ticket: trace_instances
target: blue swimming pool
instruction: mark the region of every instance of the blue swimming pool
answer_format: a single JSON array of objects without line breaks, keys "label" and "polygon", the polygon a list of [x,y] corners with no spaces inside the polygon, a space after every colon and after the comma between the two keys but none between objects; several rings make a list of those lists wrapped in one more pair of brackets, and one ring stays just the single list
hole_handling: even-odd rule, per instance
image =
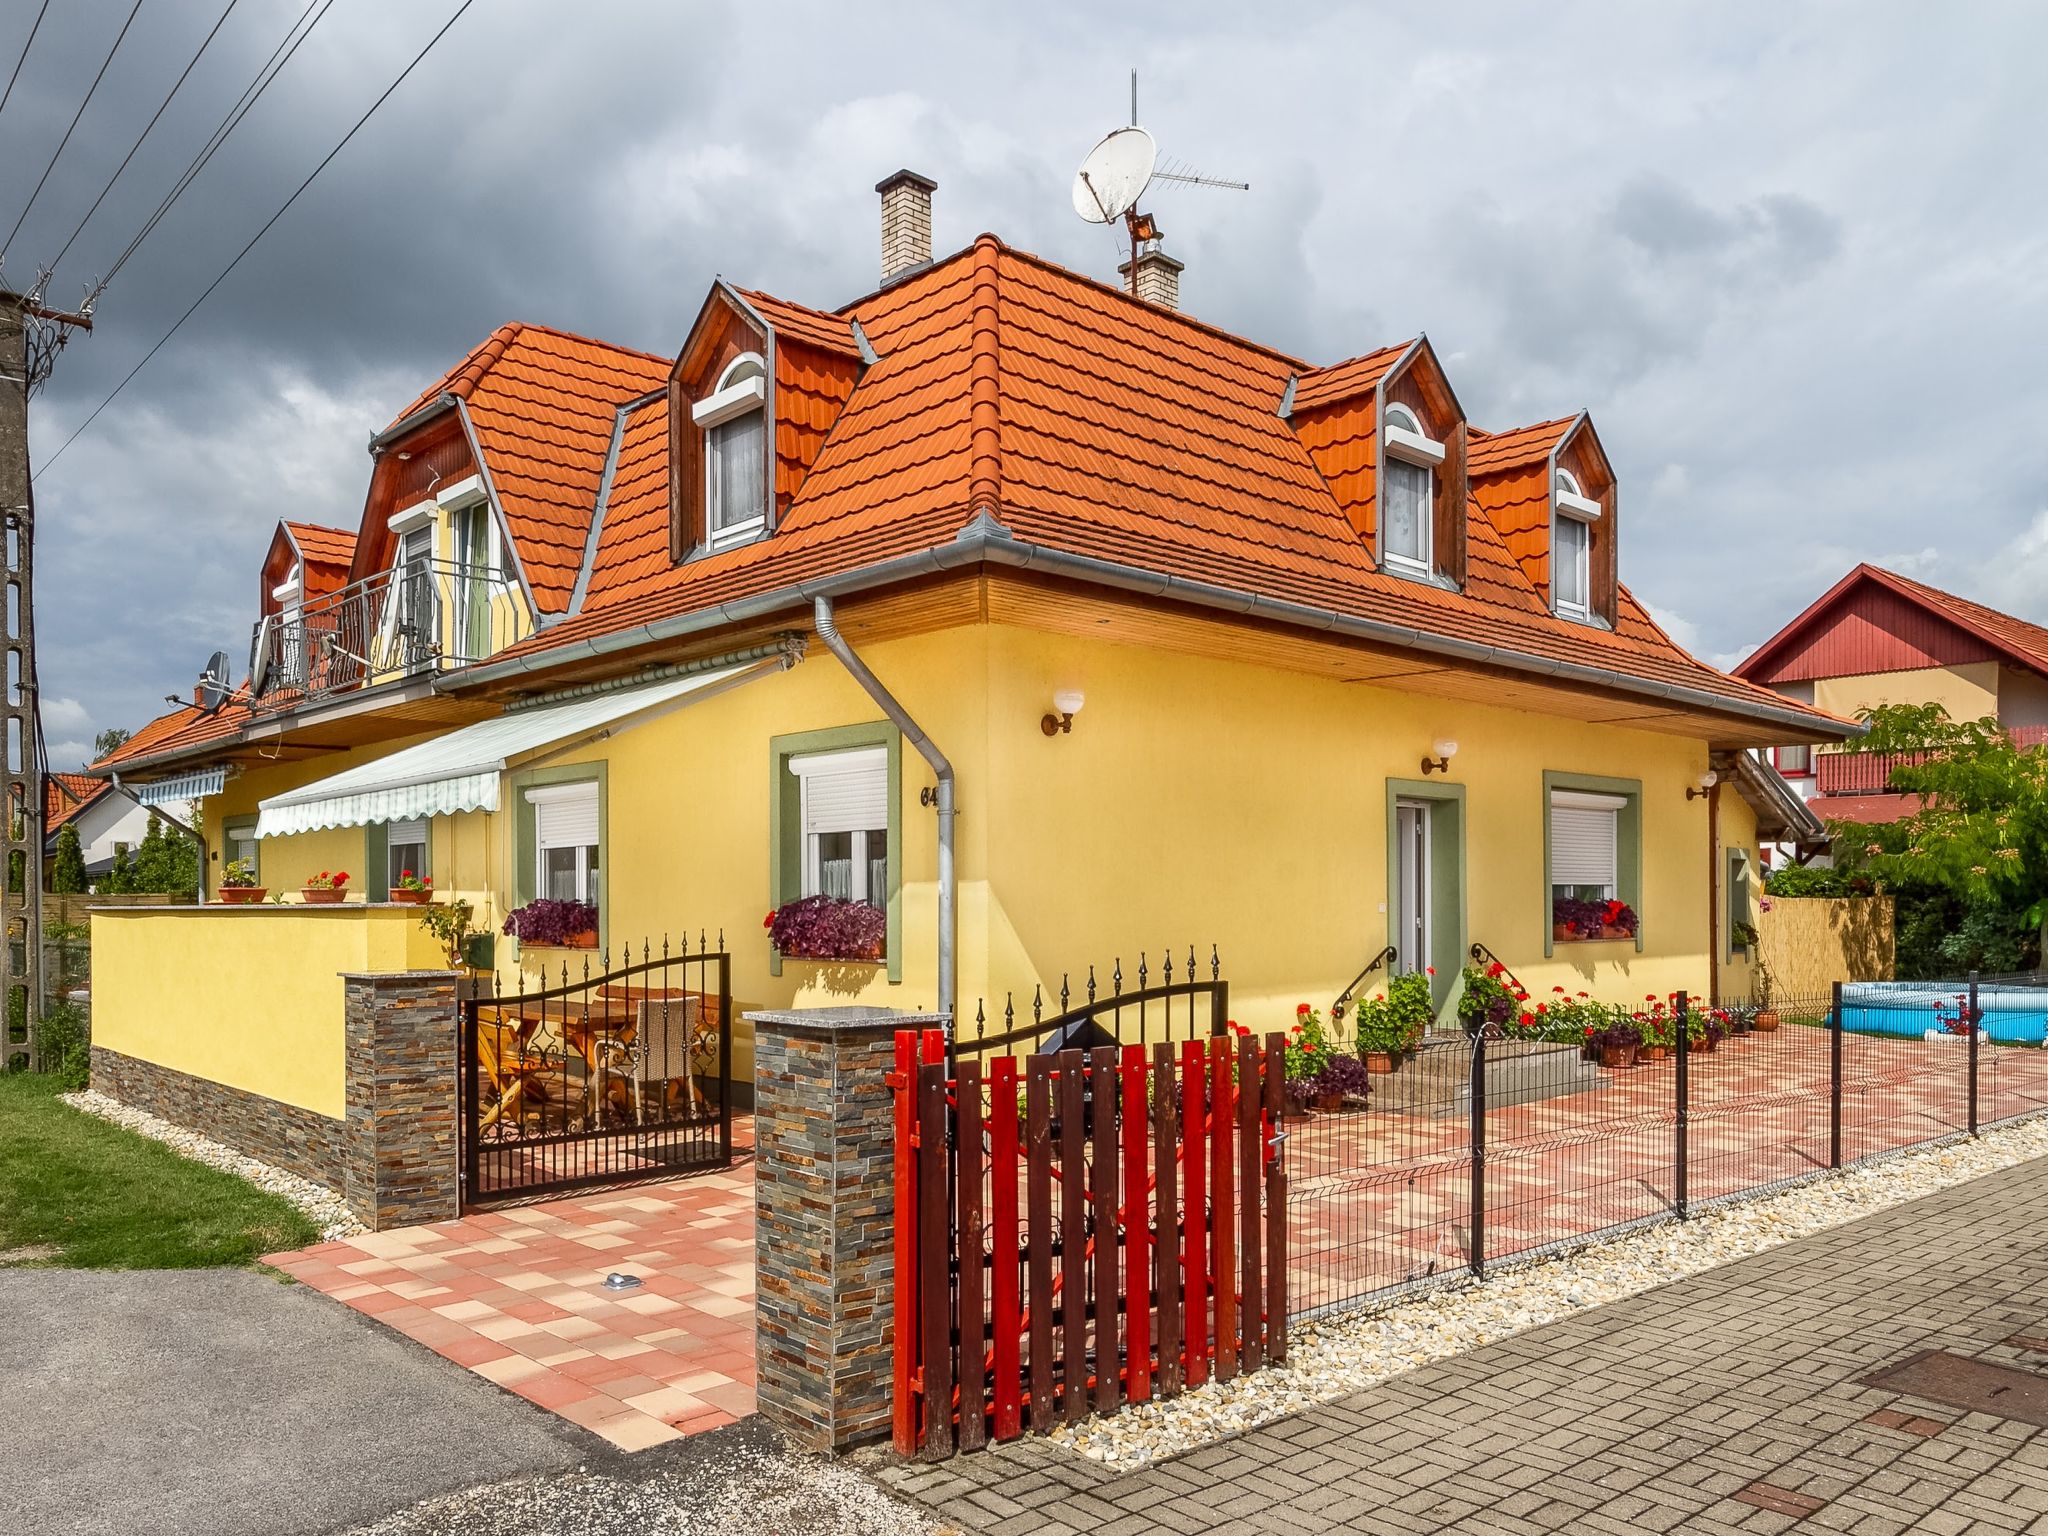
[{"label": "blue swimming pool", "polygon": [[[1953,1017],[1956,999],[1965,989],[1950,982],[1851,983],[1843,988],[1843,1026],[1848,1032],[1916,1038],[1939,1026],[1936,1008]],[[1996,1043],[2041,1045],[2048,1036],[2048,988],[1986,984],[1979,987],[1978,1001],[1983,1031]]]}]

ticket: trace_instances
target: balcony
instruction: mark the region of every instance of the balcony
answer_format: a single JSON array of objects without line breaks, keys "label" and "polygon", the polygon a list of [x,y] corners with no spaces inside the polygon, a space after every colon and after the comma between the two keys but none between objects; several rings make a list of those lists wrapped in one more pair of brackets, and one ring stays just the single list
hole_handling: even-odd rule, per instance
[{"label": "balcony", "polygon": [[415,560],[264,618],[253,629],[250,666],[251,689],[258,709],[288,709],[365,687],[457,667],[485,659],[531,633],[529,612],[517,583],[501,570],[452,562]]},{"label": "balcony", "polygon": [[[1925,759],[1925,753],[1879,753],[1823,750],[1814,754],[1816,786],[1820,795],[1864,795],[1890,792],[1890,774],[1896,768],[1916,765]],[[2048,725],[2010,726],[2005,733],[2020,748],[2036,748],[2048,743]]]}]

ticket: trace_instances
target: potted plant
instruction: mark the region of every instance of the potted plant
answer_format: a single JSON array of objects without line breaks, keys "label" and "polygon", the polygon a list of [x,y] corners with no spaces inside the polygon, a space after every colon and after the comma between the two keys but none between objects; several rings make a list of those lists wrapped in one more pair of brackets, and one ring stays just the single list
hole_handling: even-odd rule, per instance
[{"label": "potted plant", "polygon": [[1585,900],[1560,895],[1553,900],[1553,939],[1557,942],[1565,942],[1597,939],[1603,936],[1605,902]]},{"label": "potted plant", "polygon": [[347,871],[333,873],[322,871],[309,877],[302,889],[302,899],[309,904],[339,904],[346,899],[346,885],[350,877]]},{"label": "potted plant", "polygon": [[1773,1001],[1773,979],[1769,968],[1759,949],[1756,964],[1756,974],[1758,993],[1758,1001],[1751,1019],[1752,1028],[1759,1033],[1775,1032],[1779,1026],[1779,1016]]},{"label": "potted plant", "polygon": [[450,969],[465,969],[468,964],[467,947],[472,937],[470,923],[473,913],[472,904],[463,898],[447,903],[430,905],[420,916],[419,925],[437,940],[441,946]]},{"label": "potted plant", "polygon": [[887,912],[866,902],[816,895],[792,901],[769,913],[763,923],[776,950],[786,958],[827,961],[872,963],[883,959],[887,933]]},{"label": "potted plant", "polygon": [[1307,1002],[1297,1007],[1296,1021],[1284,1041],[1283,1060],[1284,1098],[1289,1111],[1299,1118],[1319,1094],[1318,1080],[1331,1057],[1320,1013]]},{"label": "potted plant", "polygon": [[227,864],[220,880],[216,896],[222,904],[237,905],[261,904],[267,893],[266,888],[257,885],[255,873],[249,860],[234,860]]},{"label": "potted plant", "polygon": [[1760,935],[1756,926],[1746,921],[1738,920],[1731,925],[1731,938],[1733,947],[1746,952],[1752,951],[1759,945]]},{"label": "potted plant", "polygon": [[434,898],[431,878],[416,875],[414,871],[409,869],[402,871],[390,889],[390,900],[400,904],[423,905],[431,903]]},{"label": "potted plant", "polygon": [[1521,1001],[1520,989],[1512,985],[1504,965],[1495,960],[1483,968],[1470,964],[1463,970],[1463,988],[1458,1004],[1458,1017],[1470,1034],[1488,1025],[1503,1026],[1519,1013]]},{"label": "potted plant", "polygon": [[594,905],[580,901],[539,898],[513,910],[504,921],[503,932],[520,940],[523,944],[592,949],[597,946],[598,911]]},{"label": "potted plant", "polygon": [[1642,1045],[1641,1033],[1633,1023],[1618,1017],[1604,1027],[1588,1026],[1587,1037],[1597,1052],[1601,1066],[1608,1069],[1623,1069],[1634,1065]]},{"label": "potted plant", "polygon": [[1431,982],[1433,968],[1396,977],[1385,992],[1358,1006],[1355,1030],[1357,1052],[1369,1073],[1385,1075],[1397,1070],[1410,1052],[1417,1047],[1435,1010]]},{"label": "potted plant", "polygon": [[1602,928],[1606,936],[1633,939],[1637,935],[1639,927],[1639,917],[1628,904],[1619,900],[1610,900],[1605,903],[1602,918]]},{"label": "potted plant", "polygon": [[1371,1089],[1370,1075],[1365,1064],[1359,1057],[1334,1051],[1329,1053],[1321,1069],[1313,1080],[1314,1086],[1313,1103],[1319,1111],[1334,1113],[1365,1105],[1369,1100]]},{"label": "potted plant", "polygon": [[1664,1060],[1670,1053],[1675,1036],[1675,1031],[1671,1020],[1664,1016],[1661,1003],[1657,1003],[1652,1011],[1635,1013],[1632,1018],[1640,1034],[1642,1044],[1637,1058],[1654,1062]]}]

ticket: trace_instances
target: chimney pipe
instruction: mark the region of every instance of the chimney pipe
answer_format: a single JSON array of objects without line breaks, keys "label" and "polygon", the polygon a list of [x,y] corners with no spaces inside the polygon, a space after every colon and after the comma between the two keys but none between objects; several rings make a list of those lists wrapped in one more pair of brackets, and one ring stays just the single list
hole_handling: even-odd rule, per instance
[{"label": "chimney pipe", "polygon": [[1179,274],[1186,268],[1184,263],[1166,254],[1161,247],[1159,235],[1155,228],[1153,237],[1140,244],[1133,260],[1122,263],[1118,270],[1125,277],[1128,289],[1137,298],[1166,309],[1177,310],[1179,297]]},{"label": "chimney pipe", "polygon": [[903,168],[875,184],[881,197],[882,281],[886,284],[930,264],[933,250],[931,214],[931,200],[938,184],[934,180]]}]

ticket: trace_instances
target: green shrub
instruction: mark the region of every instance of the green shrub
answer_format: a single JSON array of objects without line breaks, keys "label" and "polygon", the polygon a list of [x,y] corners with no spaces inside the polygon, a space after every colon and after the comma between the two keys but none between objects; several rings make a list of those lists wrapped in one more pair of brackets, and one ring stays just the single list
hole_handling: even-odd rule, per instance
[{"label": "green shrub", "polygon": [[39,1031],[39,1048],[43,1070],[58,1081],[65,1091],[81,1091],[90,1085],[90,1033],[88,1016],[83,1009],[69,1002],[57,1002],[46,1009]]}]

